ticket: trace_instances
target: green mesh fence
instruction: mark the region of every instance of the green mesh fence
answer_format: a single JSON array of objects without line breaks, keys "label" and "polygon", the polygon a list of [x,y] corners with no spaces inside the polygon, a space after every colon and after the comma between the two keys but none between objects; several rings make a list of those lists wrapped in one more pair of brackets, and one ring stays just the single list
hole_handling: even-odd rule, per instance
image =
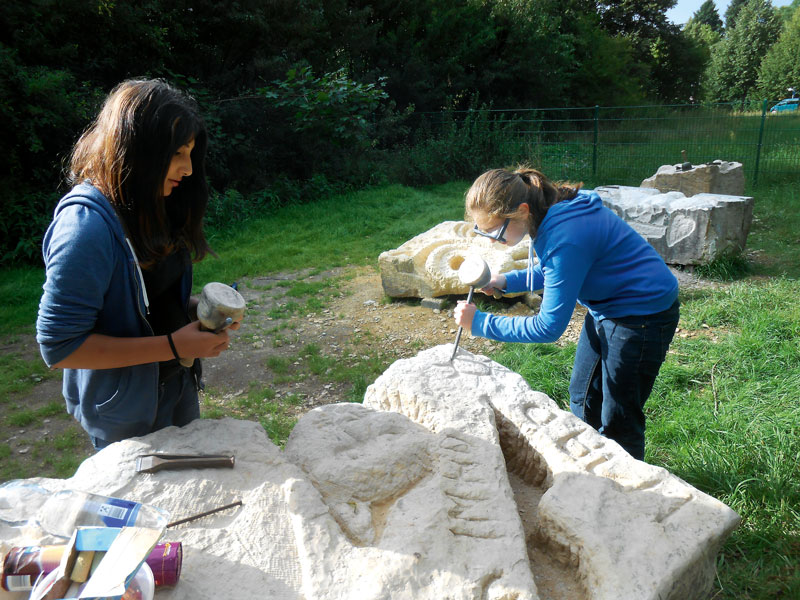
[{"label": "green mesh fence", "polygon": [[493,123],[503,121],[509,145],[521,151],[512,151],[514,162],[526,162],[539,168],[551,178],[586,182],[596,185],[639,185],[642,180],[654,174],[661,165],[683,163],[685,158],[694,165],[719,160],[742,162],[748,184],[769,183],[791,180],[800,176],[800,111],[771,113],[770,109],[776,102],[765,101],[753,104],[675,105],[504,110],[455,111],[447,113],[428,113],[426,117],[434,131],[437,122],[451,121],[468,116],[474,121],[477,116]]}]

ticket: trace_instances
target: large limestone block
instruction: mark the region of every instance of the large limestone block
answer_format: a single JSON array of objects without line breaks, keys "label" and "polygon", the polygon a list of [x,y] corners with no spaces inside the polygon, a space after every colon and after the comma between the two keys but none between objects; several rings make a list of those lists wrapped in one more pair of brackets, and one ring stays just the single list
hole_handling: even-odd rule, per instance
[{"label": "large limestone block", "polygon": [[[165,530],[164,541],[181,541],[184,553],[182,570],[177,587],[158,589],[158,600],[206,600],[267,598],[279,600],[303,600],[300,564],[284,487],[304,476],[301,470],[285,460],[280,450],[270,442],[261,426],[252,422],[224,419],[220,421],[198,420],[183,428],[170,427],[149,435],[113,444],[83,462],[73,477],[64,480],[39,478],[30,480],[52,491],[71,489],[134,500],[164,509],[176,520],[241,500],[242,506]],[[234,454],[235,469],[199,469],[164,471],[142,475],[135,472],[136,456],[154,452],[185,454]],[[4,553],[13,546],[60,540],[43,535],[35,540],[0,522],[0,549]],[[0,589],[0,600],[20,600],[20,594],[11,594]],[[25,506],[19,506],[20,514],[26,514]]]},{"label": "large limestone block", "polygon": [[[702,598],[711,584],[718,547],[740,520],[728,507],[657,467],[634,460],[620,448],[528,386],[520,376],[489,360],[461,349],[453,363],[449,359],[453,347],[446,344],[394,364],[367,389],[364,405],[342,404],[317,408],[300,419],[283,453],[269,441],[259,424],[229,419],[203,420],[110,445],[85,461],[71,479],[30,479],[50,490],[73,489],[136,500],[168,511],[173,521],[240,500],[243,505],[168,529],[163,539],[183,542],[184,560],[180,583],[173,589],[158,590],[158,599],[426,600],[457,599],[518,600],[617,600],[692,600]],[[194,469],[143,474],[135,472],[136,456],[154,452],[185,454],[234,454],[235,469]],[[24,504],[10,504],[0,495],[0,548],[57,541],[48,536],[12,525],[31,514]],[[0,600],[20,599],[18,595],[0,592]]]},{"label": "large limestone block", "polygon": [[368,600],[372,599],[533,600],[538,597],[528,564],[524,532],[516,510],[490,407],[474,404],[434,433],[398,413],[387,413],[352,403],[317,408],[298,422],[285,448],[290,460],[303,467],[324,503],[307,503],[298,483],[298,501],[292,503],[306,598]]},{"label": "large limestone block", "polygon": [[596,189],[604,204],[626,221],[650,243],[668,264],[689,265],[707,264],[724,253],[744,250],[752,220],[753,198],[749,197],[702,193],[689,197],[677,191],[662,193],[655,189],[624,186],[603,186]]},{"label": "large limestone block", "polygon": [[703,193],[738,196],[744,196],[745,185],[744,170],[741,163],[716,160],[711,163],[696,165],[686,170],[682,170],[682,165],[662,165],[653,176],[642,181],[641,187],[648,188],[654,188],[663,193],[671,191],[678,191],[687,196],[692,196]]},{"label": "large limestone block", "polygon": [[458,279],[458,269],[469,253],[477,253],[486,261],[493,273],[502,273],[527,267],[530,239],[527,235],[522,242],[510,248],[474,234],[472,230],[473,224],[461,221],[446,221],[414,237],[395,249],[383,252],[379,257],[379,265],[384,292],[391,297],[435,297],[453,294],[466,294],[469,288]]},{"label": "large limestone block", "polygon": [[[633,459],[616,443],[607,439],[568,412],[559,409],[547,395],[531,390],[522,377],[484,357],[461,350],[453,363],[449,359],[453,347],[446,344],[423,352],[414,358],[397,361],[367,389],[364,405],[399,412],[434,432],[463,428],[476,415],[492,409],[509,473],[516,482],[515,492],[528,542],[532,568],[541,591],[545,584],[557,590],[552,597],[605,600],[634,597],[638,600],[690,600],[704,598],[713,583],[715,558],[723,541],[739,523],[739,517],[729,507],[689,485],[663,469]],[[546,557],[556,557],[563,568],[562,573],[548,573],[559,566],[547,564]],[[459,482],[466,479],[465,473],[458,473]],[[564,596],[564,588],[573,590]]]}]

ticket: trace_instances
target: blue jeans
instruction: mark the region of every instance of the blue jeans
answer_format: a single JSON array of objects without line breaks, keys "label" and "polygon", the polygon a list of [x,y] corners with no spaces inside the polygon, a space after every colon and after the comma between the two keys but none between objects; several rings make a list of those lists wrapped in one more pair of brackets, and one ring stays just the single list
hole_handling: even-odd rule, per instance
[{"label": "blue jeans", "polygon": [[[181,368],[167,379],[159,382],[158,391],[158,407],[156,417],[149,433],[156,431],[169,426],[183,426],[200,417],[199,401],[194,369],[186,368]],[[89,436],[93,445],[98,450],[107,446],[112,442],[93,436]]]},{"label": "blue jeans", "polygon": [[591,313],[587,313],[578,344],[569,388],[571,412],[605,436],[616,441],[635,458],[643,461],[645,444],[645,424],[644,405],[650,394],[655,380],[673,337],[679,318],[679,303],[677,299],[669,309],[656,314],[595,320]]}]

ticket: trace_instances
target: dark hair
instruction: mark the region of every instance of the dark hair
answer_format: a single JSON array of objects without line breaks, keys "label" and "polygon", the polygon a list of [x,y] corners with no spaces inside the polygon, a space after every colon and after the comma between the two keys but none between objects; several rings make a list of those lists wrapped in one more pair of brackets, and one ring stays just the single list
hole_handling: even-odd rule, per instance
[{"label": "dark hair", "polygon": [[[209,250],[202,224],[208,201],[205,162],[207,135],[205,125],[192,98],[164,81],[154,80],[127,80],[116,86],[106,99],[99,114],[77,142],[72,152],[68,181],[73,185],[87,179],[105,194],[114,207],[135,247],[142,266],[146,268],[181,246],[187,248],[196,260],[202,259]],[[195,144],[191,154],[193,173],[182,181],[165,202],[163,187],[172,158],[180,147],[194,139]]]},{"label": "dark hair", "polygon": [[485,172],[476,179],[466,194],[466,215],[468,219],[477,210],[491,216],[504,219],[518,216],[520,204],[526,203],[529,208],[529,231],[531,238],[535,238],[539,226],[550,206],[562,200],[575,198],[583,183],[575,184],[562,182],[554,183],[538,170],[525,166],[520,166],[516,170],[496,169]]}]

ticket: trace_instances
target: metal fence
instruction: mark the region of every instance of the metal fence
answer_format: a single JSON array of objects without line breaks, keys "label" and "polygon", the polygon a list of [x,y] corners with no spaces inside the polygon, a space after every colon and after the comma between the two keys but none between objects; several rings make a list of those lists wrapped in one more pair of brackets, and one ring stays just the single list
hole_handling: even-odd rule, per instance
[{"label": "metal fence", "polygon": [[741,103],[572,108],[461,111],[446,113],[428,113],[428,118],[433,124],[477,114],[495,124],[502,122],[511,140],[525,149],[517,160],[528,162],[555,179],[583,180],[595,185],[606,184],[637,185],[645,178],[654,174],[661,165],[688,162],[699,164],[718,159],[743,163],[747,182],[754,185],[795,180],[800,174],[800,111],[771,113],[770,108],[776,103],[765,100],[748,106]]}]

